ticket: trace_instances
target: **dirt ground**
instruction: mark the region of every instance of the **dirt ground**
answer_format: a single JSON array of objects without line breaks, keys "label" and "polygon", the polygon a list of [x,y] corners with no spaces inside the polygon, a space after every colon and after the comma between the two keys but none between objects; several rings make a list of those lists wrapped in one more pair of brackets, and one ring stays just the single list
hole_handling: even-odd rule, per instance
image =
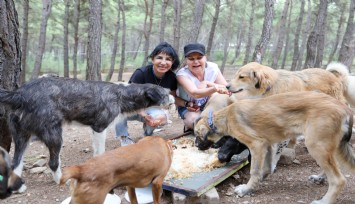
[{"label": "dirt ground", "polygon": [[[302,142],[296,146],[296,159],[299,161],[289,165],[279,165],[276,172],[263,181],[257,190],[252,195],[241,198],[237,197],[234,193],[234,187],[240,184],[246,183],[249,177],[249,166],[245,167],[215,187],[220,197],[220,203],[243,203],[241,204],[262,203],[288,204],[295,203],[309,203],[313,200],[318,199],[327,192],[327,184],[316,185],[308,181],[308,176],[319,173],[320,169],[307,152]],[[23,173],[24,178],[28,189],[24,194],[15,194],[5,200],[1,200],[0,203],[9,204],[17,203],[34,204],[53,204],[60,203],[69,196],[69,186],[58,186],[53,180],[51,174],[47,171],[37,174],[30,173],[30,167],[40,158],[48,159],[48,150],[42,143],[35,141],[30,144],[27,150],[25,157],[26,168]],[[92,157],[91,137],[92,133],[89,127],[75,124],[65,124],[63,134],[64,143],[61,153],[61,157],[62,167],[68,166],[81,163]],[[171,109],[169,119],[173,122],[163,127],[165,128],[155,134],[164,137],[169,137],[181,135],[183,131],[183,124],[176,110]],[[355,203],[355,175],[345,170],[343,172],[346,177],[347,181],[346,187],[338,198],[337,203],[346,204]],[[120,147],[120,142],[114,136],[114,127],[109,127],[106,143],[106,150],[109,150]],[[129,122],[129,132],[132,137],[137,140],[143,137],[142,123],[136,122]],[[171,192],[164,191],[162,198],[162,203],[167,204],[172,203],[171,196]],[[120,196],[123,204],[129,203],[124,198],[125,188],[119,188],[114,191]],[[355,152],[355,137],[353,134],[352,141]]]}]

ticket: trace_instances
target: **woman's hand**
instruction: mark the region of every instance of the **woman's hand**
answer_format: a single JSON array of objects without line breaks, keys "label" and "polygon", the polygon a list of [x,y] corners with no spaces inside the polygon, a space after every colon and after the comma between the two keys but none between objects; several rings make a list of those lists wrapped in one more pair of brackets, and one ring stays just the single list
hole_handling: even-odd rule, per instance
[{"label": "woman's hand", "polygon": [[229,96],[229,92],[225,85],[224,85],[213,83],[211,83],[211,82],[206,85],[209,87],[213,87],[217,93],[222,94],[228,94]]},{"label": "woman's hand", "polygon": [[187,110],[191,112],[195,112],[200,111],[200,107],[192,102],[187,102],[186,106]]},{"label": "woman's hand", "polygon": [[161,123],[162,122],[158,119],[154,119],[152,116],[148,115],[145,115],[147,116],[144,116],[145,123],[150,126],[152,127],[156,127],[160,125]]}]

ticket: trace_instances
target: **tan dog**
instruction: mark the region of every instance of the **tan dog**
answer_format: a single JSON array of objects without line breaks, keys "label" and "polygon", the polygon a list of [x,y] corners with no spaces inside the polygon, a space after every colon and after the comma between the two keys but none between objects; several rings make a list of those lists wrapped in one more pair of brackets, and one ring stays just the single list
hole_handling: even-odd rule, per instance
[{"label": "tan dog", "polygon": [[152,191],[154,204],[160,203],[160,197],[162,189],[162,183],[171,165],[173,152],[171,142],[157,136],[148,136],[138,141],[138,143],[118,148],[114,150],[108,151],[103,154],[93,158],[80,165],[64,168],[60,183],[63,184],[69,179],[71,179],[71,204],[98,204],[103,203],[107,194],[113,189],[120,186],[126,186],[131,203],[137,204],[137,200],[135,192],[135,188],[141,188],[147,186],[152,182]]},{"label": "tan dog", "polygon": [[14,173],[11,167],[11,164],[10,157],[7,151],[1,147],[0,148],[0,199],[4,199],[8,197],[15,191],[19,192],[23,192],[27,189],[23,188],[21,189],[22,184],[24,183],[21,178]]},{"label": "tan dog", "polygon": [[[201,118],[195,126],[195,135],[204,141],[216,141],[224,135],[230,135],[246,145],[250,150],[252,156],[250,171],[251,177],[247,184],[240,185],[236,187],[235,191],[238,195],[243,196],[253,191],[261,180],[270,173],[271,147],[272,144],[303,134],[305,138],[305,144],[311,156],[316,160],[318,164],[323,170],[328,179],[329,187],[327,192],[321,200],[313,201],[314,204],[335,203],[337,197],[345,185],[346,180],[339,168],[339,164],[347,166],[355,173],[355,159],[350,142],[352,132],[353,116],[352,110],[342,103],[326,94],[315,92],[289,92],[259,99],[247,99],[241,100],[219,111],[215,111],[211,116]],[[323,174],[310,176],[310,179],[314,181],[324,179]]]},{"label": "tan dog", "polygon": [[343,102],[346,101],[343,94],[346,77],[342,71],[336,75],[329,71],[323,70],[325,69],[315,68],[306,69],[299,71],[275,70],[271,68],[255,62],[251,62],[241,67],[236,73],[234,78],[229,82],[228,89],[238,98],[249,98],[254,97],[258,98],[291,91],[318,91],[329,95]]}]

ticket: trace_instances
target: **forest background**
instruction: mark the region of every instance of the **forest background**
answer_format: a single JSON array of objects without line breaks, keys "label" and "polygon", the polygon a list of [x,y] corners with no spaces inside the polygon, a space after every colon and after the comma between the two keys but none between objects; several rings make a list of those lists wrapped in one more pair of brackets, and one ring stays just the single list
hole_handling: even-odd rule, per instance
[{"label": "forest background", "polygon": [[190,42],[198,42],[206,44],[208,59],[218,63],[221,70],[235,68],[252,61],[257,61],[277,69],[285,69],[298,70],[311,67],[324,67],[331,61],[339,61],[349,66],[353,65],[355,48],[354,16],[355,6],[354,0],[267,0],[263,1],[251,0],[236,1],[231,0],[80,0],[15,0],[15,5],[18,15],[22,54],[22,81],[37,77],[44,73],[54,73],[63,76],[74,76],[82,79],[111,80],[113,73],[118,73],[118,78],[113,80],[122,80],[122,72],[131,71],[149,62],[146,58],[150,52],[159,42],[166,41],[172,44],[182,57],[183,46]]}]

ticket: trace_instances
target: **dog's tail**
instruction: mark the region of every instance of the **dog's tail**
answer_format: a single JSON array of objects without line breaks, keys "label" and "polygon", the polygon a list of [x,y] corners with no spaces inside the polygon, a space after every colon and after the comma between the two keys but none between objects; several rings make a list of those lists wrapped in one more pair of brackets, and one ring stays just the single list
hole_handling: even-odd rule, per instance
[{"label": "dog's tail", "polygon": [[0,89],[0,103],[8,104],[12,106],[13,108],[17,108],[21,106],[22,106],[23,101],[24,101],[21,95],[15,92],[3,89]]},{"label": "dog's tail", "polygon": [[326,70],[330,72],[336,76],[337,78],[341,79],[344,85],[347,85],[348,82],[349,70],[347,66],[341,63],[337,62],[331,62],[331,63],[327,65]]},{"label": "dog's tail", "polygon": [[355,172],[355,157],[350,141],[352,135],[353,121],[353,114],[349,114],[349,118],[345,121],[345,125],[347,129],[344,133],[342,140],[340,141],[339,150],[340,159],[344,162],[341,162],[346,165],[351,171]]},{"label": "dog's tail", "polygon": [[79,166],[69,166],[71,167],[67,167],[63,169],[63,171],[60,181],[60,185],[62,185],[66,183],[69,179],[75,179],[77,180],[81,178],[81,171]]}]

